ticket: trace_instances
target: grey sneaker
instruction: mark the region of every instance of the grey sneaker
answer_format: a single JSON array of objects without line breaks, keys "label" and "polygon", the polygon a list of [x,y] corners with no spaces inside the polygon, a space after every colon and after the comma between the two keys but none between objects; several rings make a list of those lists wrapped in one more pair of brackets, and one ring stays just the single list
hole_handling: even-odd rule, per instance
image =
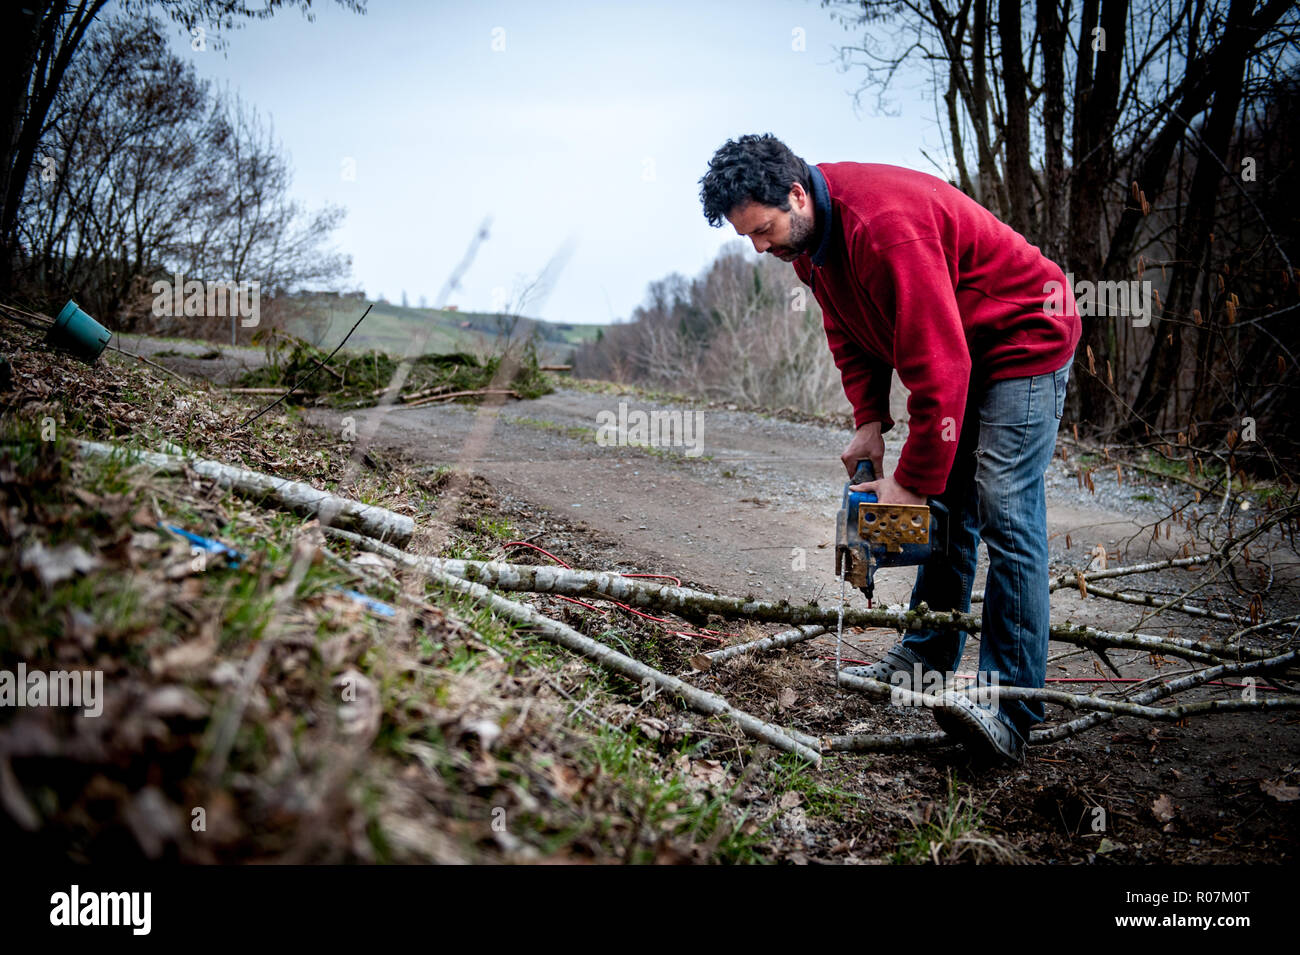
[{"label": "grey sneaker", "polygon": [[[895,672],[901,672],[907,675],[907,680],[899,684],[904,689],[913,689],[913,680],[918,664],[922,675],[933,670],[921,656],[900,642],[890,649],[880,661],[870,665],[843,667],[841,672],[852,676],[873,679],[892,685],[891,678]],[[924,688],[916,687],[918,693]]]},{"label": "grey sneaker", "polygon": [[935,720],[944,732],[955,737],[977,752],[995,757],[1004,763],[1014,765],[1023,762],[1023,743],[1017,733],[989,709],[976,703],[962,693],[947,689],[933,709]]}]

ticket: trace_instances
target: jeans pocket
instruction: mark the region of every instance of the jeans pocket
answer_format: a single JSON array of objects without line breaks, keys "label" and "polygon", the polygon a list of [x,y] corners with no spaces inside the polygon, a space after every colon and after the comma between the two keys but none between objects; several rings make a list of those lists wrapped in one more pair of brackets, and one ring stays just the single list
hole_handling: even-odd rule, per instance
[{"label": "jeans pocket", "polygon": [[[1035,377],[999,379],[988,384],[980,397],[978,414],[981,431],[980,446],[986,445],[986,430],[1001,428],[1023,429],[1030,421],[1035,393]],[[1037,394],[1043,395],[1046,385],[1046,379],[1040,376],[1037,380]]]},{"label": "jeans pocket", "polygon": [[1068,363],[1054,374],[1055,398],[1055,407],[1054,411],[1056,419],[1061,419],[1063,415],[1070,371],[1070,366]]}]

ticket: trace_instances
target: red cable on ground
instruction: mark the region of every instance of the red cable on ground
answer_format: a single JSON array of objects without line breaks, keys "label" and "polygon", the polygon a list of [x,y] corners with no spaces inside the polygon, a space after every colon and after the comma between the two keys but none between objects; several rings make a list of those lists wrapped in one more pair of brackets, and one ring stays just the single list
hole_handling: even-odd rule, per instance
[{"label": "red cable on ground", "polygon": [[602,608],[597,607],[593,605],[580,600],[562,595],[552,595],[559,599],[574,603],[595,611],[606,616],[608,612]]},{"label": "red cable on ground", "polygon": [[567,569],[572,569],[571,565],[542,548],[538,546],[525,541],[512,541],[502,544],[503,548],[522,546],[530,548],[540,552]]}]

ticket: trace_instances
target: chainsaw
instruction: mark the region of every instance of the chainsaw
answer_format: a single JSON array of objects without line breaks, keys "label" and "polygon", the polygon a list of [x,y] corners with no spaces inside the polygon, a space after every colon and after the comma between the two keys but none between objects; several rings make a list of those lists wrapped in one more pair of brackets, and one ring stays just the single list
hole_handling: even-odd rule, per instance
[{"label": "chainsaw", "polygon": [[835,557],[835,575],[861,590],[870,605],[874,594],[874,576],[879,567],[922,565],[933,553],[946,553],[948,512],[944,506],[932,497],[923,505],[879,504],[876,494],[850,490],[851,486],[876,480],[871,460],[859,460],[852,478],[844,487],[842,509],[838,512]]}]

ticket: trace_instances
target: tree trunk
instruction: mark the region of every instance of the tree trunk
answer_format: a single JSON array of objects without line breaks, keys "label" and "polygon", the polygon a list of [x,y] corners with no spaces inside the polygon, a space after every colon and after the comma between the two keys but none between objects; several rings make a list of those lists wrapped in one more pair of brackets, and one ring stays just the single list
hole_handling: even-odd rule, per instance
[{"label": "tree trunk", "polygon": [[[1213,94],[1213,105],[1199,140],[1195,170],[1183,217],[1177,231],[1176,248],[1163,315],[1169,316],[1153,326],[1156,335],[1133,406],[1135,412],[1120,433],[1121,440],[1133,440],[1144,433],[1147,424],[1154,428],[1166,404],[1182,363],[1183,330],[1190,313],[1198,284],[1205,278],[1203,267],[1209,251],[1219,191],[1224,171],[1221,161],[1230,144],[1240,104],[1248,44],[1230,69],[1216,74],[1217,87]],[[1252,6],[1251,0],[1233,0],[1226,32],[1239,31]]]},{"label": "tree trunk", "polygon": [[1007,190],[1008,205],[1004,213],[1008,224],[1035,243],[1039,241],[1032,215],[1031,186],[1033,179],[1030,154],[1029,113],[1021,40],[1021,0],[999,0],[998,30],[1001,46],[1002,74],[1005,105],[1005,127],[1003,135],[1005,162],[1005,181],[1013,186]]},{"label": "tree trunk", "polygon": [[1037,16],[1043,67],[1044,192],[1037,240],[1046,257],[1057,263],[1064,261],[1066,224],[1064,153],[1064,69],[1065,31],[1058,0],[1038,0]]}]

